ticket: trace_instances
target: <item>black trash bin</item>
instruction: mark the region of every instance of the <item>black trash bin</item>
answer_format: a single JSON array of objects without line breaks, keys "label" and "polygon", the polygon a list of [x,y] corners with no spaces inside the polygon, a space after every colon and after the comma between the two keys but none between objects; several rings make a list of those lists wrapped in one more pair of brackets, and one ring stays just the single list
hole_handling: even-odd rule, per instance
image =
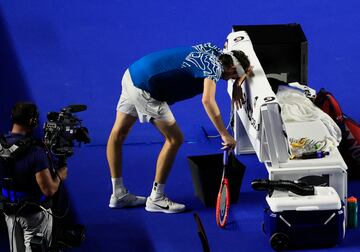
[{"label": "black trash bin", "polygon": [[[220,187],[221,180],[223,168],[223,154],[211,154],[213,155],[193,156],[189,156],[188,160],[190,167],[194,188],[195,194],[201,201],[204,205],[208,207],[215,206],[218,192]],[[232,204],[238,201],[243,176],[245,171],[245,166],[235,158],[232,153],[229,157],[227,172],[229,182],[230,186],[230,198]]]}]

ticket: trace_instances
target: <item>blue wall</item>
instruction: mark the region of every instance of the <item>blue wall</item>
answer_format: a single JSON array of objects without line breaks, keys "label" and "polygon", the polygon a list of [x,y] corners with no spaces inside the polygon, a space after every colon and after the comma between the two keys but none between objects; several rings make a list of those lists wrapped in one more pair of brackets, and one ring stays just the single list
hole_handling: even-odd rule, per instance
[{"label": "blue wall", "polygon": [[[0,73],[1,95],[0,122],[2,132],[9,127],[8,110],[15,100],[33,100],[39,105],[43,122],[48,111],[55,110],[72,103],[83,103],[88,105],[88,110],[79,114],[90,130],[93,140],[92,144],[105,145],[115,116],[115,108],[120,92],[120,80],[124,71],[130,63],[145,54],[159,49],[210,41],[222,46],[233,24],[265,24],[300,23],[307,37],[309,44],[309,85],[316,88],[325,87],[336,95],[345,112],[360,122],[360,112],[355,105],[360,91],[360,79],[357,68],[360,55],[359,33],[360,16],[355,10],[359,10],[360,4],[358,0],[348,1],[309,0],[241,1],[167,1],[163,0],[153,1],[99,0],[55,1],[41,0],[35,1],[15,0],[2,0],[0,7]],[[201,125],[211,134],[215,132],[202,107],[200,97],[173,106],[173,111],[182,129],[187,141],[204,141]],[[161,141],[161,138],[151,126],[137,124],[128,143]],[[226,121],[229,117],[229,100],[225,90],[225,82],[221,82],[218,89],[218,99]]]}]

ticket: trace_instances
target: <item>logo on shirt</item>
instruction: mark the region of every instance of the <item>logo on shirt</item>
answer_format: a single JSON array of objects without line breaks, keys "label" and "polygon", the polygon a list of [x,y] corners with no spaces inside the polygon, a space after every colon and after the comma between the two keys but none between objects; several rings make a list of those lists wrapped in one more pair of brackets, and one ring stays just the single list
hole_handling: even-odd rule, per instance
[{"label": "logo on shirt", "polygon": [[182,64],[182,68],[190,67],[194,67],[201,71],[202,73],[202,77],[210,79],[214,81],[215,82],[219,81],[222,71],[222,67],[216,56],[207,53],[199,52],[192,52],[187,56],[185,60]]}]

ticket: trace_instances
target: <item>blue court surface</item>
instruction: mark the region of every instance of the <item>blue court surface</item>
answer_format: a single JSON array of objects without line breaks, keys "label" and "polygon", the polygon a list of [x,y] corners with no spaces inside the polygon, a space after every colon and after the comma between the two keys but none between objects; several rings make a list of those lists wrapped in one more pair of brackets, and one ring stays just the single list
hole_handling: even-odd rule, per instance
[{"label": "blue court surface", "polygon": [[[265,193],[253,191],[249,183],[254,179],[268,177],[265,166],[253,155],[242,155],[237,157],[246,167],[238,202],[232,205],[226,229],[220,229],[215,223],[215,207],[205,207],[194,194],[194,188],[187,157],[222,153],[220,139],[206,139],[204,131],[211,135],[217,134],[201,104],[201,96],[173,105],[172,110],[184,135],[185,141],[176,159],[166,186],[166,193],[172,200],[186,204],[188,211],[180,214],[148,213],[143,207],[113,210],[108,207],[111,190],[111,181],[105,153],[107,139],[114,121],[116,104],[121,91],[120,80],[129,64],[148,53],[166,48],[209,42],[222,46],[233,25],[252,25],[300,23],[308,42],[308,80],[310,86],[317,90],[324,87],[335,95],[346,114],[360,122],[358,99],[360,91],[359,63],[360,53],[360,17],[358,11],[360,4],[357,0],[339,2],[322,0],[230,1],[118,1],[82,0],[69,2],[61,1],[20,1],[0,0],[0,132],[7,132],[10,126],[9,113],[11,106],[17,101],[33,101],[40,107],[41,123],[45,122],[47,112],[56,111],[70,104],[87,104],[88,110],[77,114],[89,130],[92,140],[90,144],[81,146],[69,160],[69,174],[65,185],[70,197],[71,211],[77,222],[85,225],[87,230],[86,239],[82,246],[69,251],[157,251],[162,252],[181,251],[203,251],[193,214],[199,215],[205,229],[211,251],[272,251],[267,237],[261,230]],[[161,136],[151,124],[136,123],[124,146],[124,183],[131,192],[148,197],[153,182],[156,159],[163,142]],[[360,251],[360,228],[348,230],[344,240],[338,247],[322,249],[309,249],[305,251]],[[226,82],[220,81],[217,88],[217,99],[225,123],[229,120],[230,100],[226,90]],[[2,219],[0,225],[0,251],[8,251],[7,235]],[[349,181],[348,195],[360,198],[360,181]]]},{"label": "blue court surface", "polygon": [[[194,144],[188,143],[184,145],[177,159],[167,185],[167,194],[174,200],[186,204],[188,212],[180,214],[174,214],[148,213],[143,207],[133,209],[115,210],[109,209],[107,205],[111,190],[105,160],[98,155],[104,151],[103,147],[85,148],[79,154],[79,161],[73,161],[74,170],[69,172],[72,178],[67,183],[71,193],[74,206],[81,222],[87,225],[88,236],[84,246],[78,251],[202,251],[201,243],[197,233],[197,227],[192,214],[197,212],[203,223],[211,251],[271,251],[267,238],[262,231],[261,226],[265,194],[251,190],[250,183],[253,179],[267,177],[264,166],[258,162],[256,157],[252,155],[245,155],[238,158],[246,167],[246,171],[241,190],[238,203],[231,205],[231,210],[226,229],[220,229],[215,223],[215,207],[206,208],[195,196],[189,166],[186,160],[187,156],[222,153],[219,149],[219,142],[213,141]],[[125,150],[124,177],[126,185],[132,192],[142,195],[148,195],[152,184],[152,177],[154,173],[155,156],[160,150],[161,144],[149,144],[145,145],[126,145]],[[349,230],[343,243],[337,247],[327,251],[358,251],[360,247],[359,241],[360,229]],[[349,183],[349,195],[360,196],[360,181]],[[79,178],[86,175],[88,177],[81,186],[77,186]],[[84,164],[81,160],[88,160],[88,164]]]},{"label": "blue court surface", "polygon": [[[187,162],[187,156],[216,154],[221,153],[218,140],[204,141],[200,143],[185,143],[177,158],[168,182],[166,189],[168,196],[174,200],[186,204],[189,211],[179,214],[148,213],[143,207],[113,210],[107,207],[111,191],[106,161],[103,156],[105,152],[105,147],[83,147],[70,162],[69,178],[66,184],[71,200],[72,211],[77,217],[77,221],[85,225],[87,229],[87,236],[83,246],[69,251],[202,251],[202,248],[193,214],[197,213],[200,217],[206,233],[211,251],[272,251],[268,241],[268,237],[262,232],[261,223],[263,219],[264,193],[253,191],[249,185],[252,180],[258,178],[266,178],[267,174],[263,165],[259,163],[254,155],[243,155],[238,158],[246,167],[238,202],[231,205],[229,218],[225,229],[221,229],[215,224],[215,207],[205,207],[195,195],[189,166]],[[129,190],[140,195],[149,195],[151,187],[156,156],[162,145],[158,143],[151,144],[129,144],[124,147],[124,177],[125,183]],[[345,240],[338,246],[333,248],[310,250],[305,251],[359,251],[360,247],[358,239],[360,233],[359,229],[347,230]],[[359,197],[360,184],[359,181],[349,183],[349,194]],[[7,242],[2,236],[1,251],[6,251]]]}]

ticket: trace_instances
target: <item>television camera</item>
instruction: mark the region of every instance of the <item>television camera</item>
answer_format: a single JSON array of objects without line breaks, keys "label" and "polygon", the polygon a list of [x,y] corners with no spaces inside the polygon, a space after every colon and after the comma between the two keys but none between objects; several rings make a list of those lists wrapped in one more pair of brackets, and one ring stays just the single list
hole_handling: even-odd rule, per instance
[{"label": "television camera", "polygon": [[74,151],[73,149],[75,140],[80,144],[83,143],[89,143],[90,139],[89,134],[87,128],[82,126],[82,121],[75,115],[73,113],[81,112],[87,109],[86,105],[76,104],[78,105],[70,105],[60,110],[60,112],[49,112],[47,116],[48,121],[44,125],[44,140],[45,144],[50,150],[52,154],[58,157],[69,157],[73,155]]}]

